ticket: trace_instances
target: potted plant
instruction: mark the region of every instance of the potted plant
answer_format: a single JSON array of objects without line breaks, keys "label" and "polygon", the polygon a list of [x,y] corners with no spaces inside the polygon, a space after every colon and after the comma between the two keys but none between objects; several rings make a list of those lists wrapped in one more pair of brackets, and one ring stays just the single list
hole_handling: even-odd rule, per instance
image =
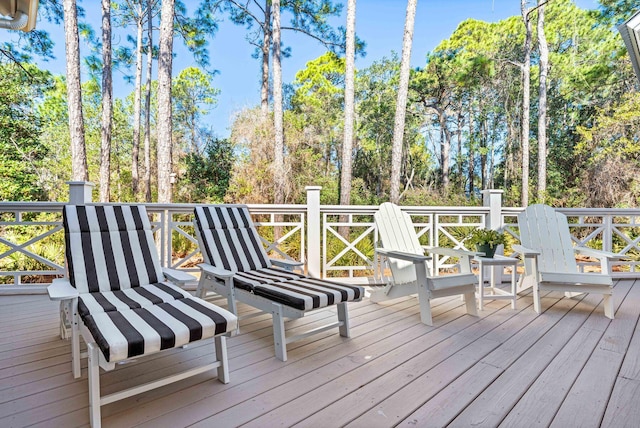
[{"label": "potted plant", "polygon": [[477,252],[484,253],[484,257],[492,258],[494,256],[497,246],[506,244],[506,238],[504,233],[500,231],[489,229],[479,228],[474,230],[466,237],[465,241],[470,247],[475,246]]}]

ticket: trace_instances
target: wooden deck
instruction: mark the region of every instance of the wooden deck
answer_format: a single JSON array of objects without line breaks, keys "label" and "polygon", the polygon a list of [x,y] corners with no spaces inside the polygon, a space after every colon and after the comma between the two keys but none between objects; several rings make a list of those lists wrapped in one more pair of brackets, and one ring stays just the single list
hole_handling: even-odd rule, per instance
[{"label": "wooden deck", "polygon": [[[232,382],[225,386],[214,379],[215,371],[103,407],[103,426],[133,426],[166,427],[299,426],[303,427],[478,426],[637,427],[640,423],[640,280],[619,280],[615,287],[616,320],[605,319],[598,295],[569,299],[558,293],[547,294],[542,300],[545,313],[536,317],[529,294],[519,297],[516,311],[505,300],[488,302],[479,319],[466,315],[459,297],[436,300],[434,328],[420,324],[416,298],[407,298],[376,306],[367,300],[350,305],[352,336],[349,340],[329,331],[289,346],[289,360],[284,364],[273,357],[271,322],[268,316],[252,318],[243,323],[241,334],[228,340]],[[58,338],[58,307],[44,296],[0,296],[0,427],[71,427],[88,425],[87,373],[75,381],[70,372],[70,343]],[[169,351],[127,364],[101,376],[104,393],[151,380],[180,366],[181,370],[212,356],[210,342],[183,350]],[[289,331],[321,323],[334,313],[327,311],[287,323]],[[240,306],[247,313],[253,309]]]}]

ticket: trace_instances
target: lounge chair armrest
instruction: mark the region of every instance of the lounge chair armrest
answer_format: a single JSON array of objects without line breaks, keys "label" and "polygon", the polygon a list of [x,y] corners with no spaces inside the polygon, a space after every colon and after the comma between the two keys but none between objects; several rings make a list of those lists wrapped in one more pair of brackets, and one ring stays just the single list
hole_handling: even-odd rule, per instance
[{"label": "lounge chair armrest", "polygon": [[72,286],[67,278],[58,278],[53,280],[51,284],[47,287],[47,291],[49,295],[50,300],[56,301],[73,299],[78,297],[79,293],[77,289]]},{"label": "lounge chair armrest", "polygon": [[575,247],[574,250],[577,254],[583,254],[581,255],[591,256],[596,258],[601,259],[605,258],[611,260],[621,260],[626,257],[623,255],[601,250],[593,249],[586,247]]},{"label": "lounge chair armrest", "polygon": [[188,283],[197,281],[196,277],[186,272],[175,269],[166,268],[162,268],[163,273],[168,280],[173,283],[177,285],[184,285]]},{"label": "lounge chair armrest", "polygon": [[438,247],[422,246],[427,252],[436,254],[449,256],[454,257],[459,257],[468,256],[472,257],[474,256],[481,255],[482,253],[471,251],[464,250],[460,249],[447,248],[443,247]]},{"label": "lounge chair armrest", "polygon": [[276,259],[270,258],[270,262],[274,265],[292,271],[296,268],[304,265],[304,263],[299,261],[294,260]]},{"label": "lounge chair armrest", "polygon": [[410,261],[414,263],[427,262],[425,261],[431,260],[431,257],[410,253],[393,250],[388,250],[380,248],[375,250],[377,253],[389,258],[393,258],[403,260]]},{"label": "lounge chair armrest", "polygon": [[225,279],[233,277],[234,272],[205,263],[197,265],[202,271],[202,273],[205,273],[221,279]]},{"label": "lounge chair armrest", "polygon": [[516,244],[517,245],[512,245],[512,249],[516,252],[521,254],[526,257],[533,257],[537,256],[541,254],[539,251],[527,248]]}]

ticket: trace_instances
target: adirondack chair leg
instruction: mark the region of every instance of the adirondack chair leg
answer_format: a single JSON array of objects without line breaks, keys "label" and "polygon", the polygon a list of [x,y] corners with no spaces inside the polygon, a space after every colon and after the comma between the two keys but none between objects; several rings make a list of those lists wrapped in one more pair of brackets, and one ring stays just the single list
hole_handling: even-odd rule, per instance
[{"label": "adirondack chair leg", "polygon": [[614,319],[614,308],[612,295],[605,294],[603,297],[604,312],[606,317],[610,319]]},{"label": "adirondack chair leg", "polygon": [[540,299],[539,288],[537,285],[533,286],[533,297],[534,309],[536,313],[540,314],[541,312],[541,304]]},{"label": "adirondack chair leg", "polygon": [[196,289],[195,296],[199,298],[204,298],[206,295],[206,291],[204,285],[204,284],[206,280],[206,274],[202,273],[200,278]]},{"label": "adirondack chair leg", "polygon": [[430,295],[429,291],[426,287],[425,283],[419,285],[418,290],[418,296],[420,308],[421,322],[431,327],[433,324],[431,309],[430,304]]},{"label": "adirondack chair leg", "polygon": [[216,358],[221,364],[217,370],[218,380],[224,384],[228,384],[230,379],[229,376],[228,359],[226,343],[226,336],[216,336],[215,339],[215,348]]},{"label": "adirondack chair leg", "polygon": [[99,428],[101,425],[100,393],[99,370],[99,365],[98,348],[92,343],[87,343],[88,353],[88,370],[89,392],[89,400],[90,422],[92,428]]},{"label": "adirondack chair leg", "polygon": [[273,303],[273,307],[272,312],[274,343],[276,358],[282,361],[287,361],[286,339],[285,334],[284,319],[282,313],[282,308],[280,304]]},{"label": "adirondack chair leg", "polygon": [[464,297],[467,313],[470,315],[474,316],[478,316],[477,303],[476,304],[475,292],[464,293]]},{"label": "adirondack chair leg", "polygon": [[347,302],[342,302],[337,305],[338,319],[340,323],[339,330],[340,336],[345,337],[350,337],[350,330],[348,313]]}]

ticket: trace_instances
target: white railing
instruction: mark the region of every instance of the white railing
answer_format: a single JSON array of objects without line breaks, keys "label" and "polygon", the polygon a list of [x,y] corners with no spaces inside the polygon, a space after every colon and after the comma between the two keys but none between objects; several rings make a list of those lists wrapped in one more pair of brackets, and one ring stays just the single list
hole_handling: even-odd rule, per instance
[{"label": "white railing", "polygon": [[[353,279],[372,276],[374,249],[378,241],[378,236],[373,217],[378,208],[377,206],[322,206],[320,210],[322,214],[322,243],[323,277],[334,276]],[[486,226],[490,208],[480,207],[450,207],[410,206],[402,207],[412,218],[418,237],[423,245],[434,246],[444,246],[452,248],[465,248],[464,239],[472,229]],[[436,271],[452,267],[448,257],[434,258]],[[339,233],[340,227],[345,227],[349,229],[348,239]],[[345,260],[351,263],[345,264]]]},{"label": "white railing", "polygon": [[[339,277],[356,282],[365,280],[373,274],[374,250],[378,237],[373,218],[377,206],[331,206],[319,204],[320,187],[309,187],[306,205],[248,205],[266,249],[272,256],[293,259],[306,263],[307,270],[312,276]],[[0,202],[0,293],[41,292],[53,278],[64,274],[64,242],[61,213],[64,204],[56,202]],[[475,227],[503,228],[514,237],[513,242],[518,241],[517,215],[523,209],[501,207],[501,191],[485,191],[483,207],[440,207],[418,206],[402,207],[412,218],[421,241],[425,245],[465,248],[464,237]],[[575,244],[621,253],[629,256],[629,260],[616,262],[615,276],[640,277],[640,209],[561,209],[569,218]],[[194,204],[146,204],[152,223],[163,266],[197,272],[197,263],[201,260],[192,222]],[[455,262],[444,257],[434,260],[436,271],[450,267]],[[349,232],[346,239],[338,232],[344,226]]]},{"label": "white railing", "polygon": [[[43,292],[52,279],[64,275],[64,239],[62,227],[62,213],[63,203],[0,202],[0,293],[27,292]],[[151,217],[151,222],[162,265],[191,272],[198,272],[197,263],[202,261],[193,224],[194,204],[144,204]],[[272,257],[303,261],[306,257],[305,225],[306,205],[248,205],[266,250]],[[277,239],[273,238],[276,230],[281,232]]]}]

